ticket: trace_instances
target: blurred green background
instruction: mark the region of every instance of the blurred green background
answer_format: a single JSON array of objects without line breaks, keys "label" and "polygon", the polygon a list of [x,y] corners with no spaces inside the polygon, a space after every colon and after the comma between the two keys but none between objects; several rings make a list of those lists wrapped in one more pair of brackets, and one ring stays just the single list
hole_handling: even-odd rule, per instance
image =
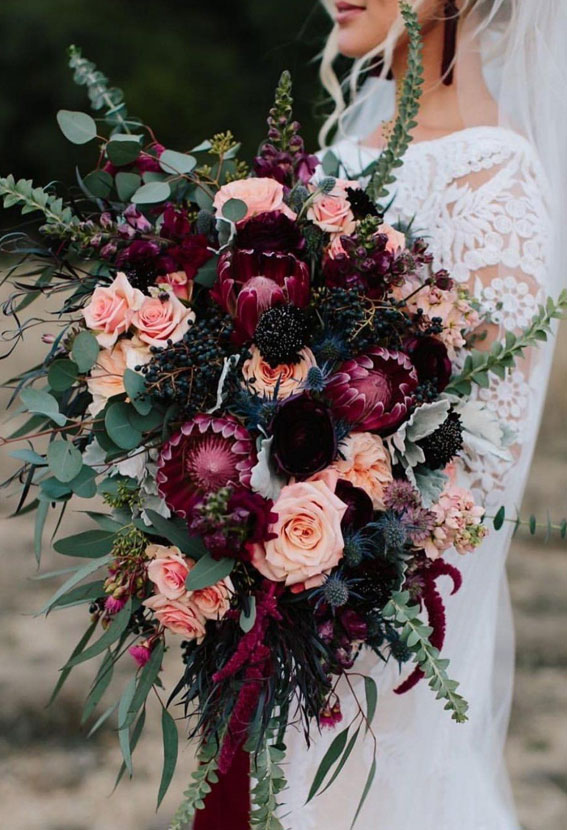
[{"label": "blurred green background", "polygon": [[96,162],[92,149],[70,147],[57,128],[55,116],[58,109],[89,109],[85,90],[74,85],[67,63],[66,48],[73,43],[109,77],[112,84],[124,90],[129,111],[153,127],[159,140],[170,148],[185,149],[218,131],[230,129],[244,145],[245,154],[250,155],[262,135],[275,84],[283,68],[293,71],[297,117],[303,124],[306,141],[314,147],[318,113],[324,100],[318,89],[314,58],[322,46],[329,27],[328,19],[316,0],[159,0],[0,0],[0,29],[3,38],[0,53],[0,173],[29,177],[42,184],[54,179],[72,182],[75,162],[86,170]]},{"label": "blurred green background", "polygon": [[[284,67],[293,71],[297,115],[309,147],[313,149],[324,106],[313,60],[323,44],[329,23],[315,0],[160,0],[0,0],[0,176],[12,172],[44,184],[55,179],[73,183],[75,163],[85,172],[95,164],[94,150],[69,145],[56,126],[57,109],[88,109],[85,90],[74,85],[67,66],[66,47],[73,42],[125,93],[129,111],[151,125],[162,144],[182,150],[218,131],[230,128],[244,144],[244,156],[250,156],[262,135],[276,80]],[[92,667],[78,667],[53,708],[45,708],[59,670],[85,627],[84,608],[73,608],[41,620],[32,616],[53,591],[53,581],[34,582],[33,523],[29,515],[17,520],[5,519],[13,504],[0,504],[0,768],[0,827],[9,830],[164,830],[190,775],[193,751],[182,739],[179,772],[158,816],[153,815],[161,765],[161,735],[156,711],[149,713],[147,731],[135,756],[136,776],[109,799],[121,757],[110,721],[90,742],[80,721],[81,703],[90,683]],[[565,638],[567,579],[565,548],[524,537],[516,538],[510,554],[509,566],[518,637],[516,694],[507,754],[523,828],[530,830],[567,830],[567,642]],[[523,510],[544,517],[547,508],[556,520],[566,514],[567,424],[567,328],[563,326],[541,433]],[[33,363],[45,351],[35,331],[0,370],[3,379]],[[79,503],[68,518],[67,532],[80,529],[85,521],[78,511],[93,506]],[[130,674],[125,664],[108,696],[114,700]],[[4,450],[0,459],[0,478],[4,478],[16,463]],[[50,551],[43,562],[44,571],[62,566]],[[169,663],[165,685],[177,679],[178,666]],[[0,405],[8,398],[2,390]]]}]

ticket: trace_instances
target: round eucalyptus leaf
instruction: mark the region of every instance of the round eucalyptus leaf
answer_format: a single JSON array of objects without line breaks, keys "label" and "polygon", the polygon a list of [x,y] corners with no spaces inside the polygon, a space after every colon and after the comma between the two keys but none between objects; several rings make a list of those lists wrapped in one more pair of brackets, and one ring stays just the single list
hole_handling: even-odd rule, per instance
[{"label": "round eucalyptus leaf", "polygon": [[222,209],[222,213],[225,218],[236,223],[245,217],[248,209],[246,204],[243,200],[232,198],[225,203]]},{"label": "round eucalyptus leaf", "polygon": [[116,190],[121,201],[125,202],[129,202],[132,196],[140,186],[142,181],[140,176],[136,173],[121,171],[116,174],[115,180]]},{"label": "round eucalyptus leaf", "polygon": [[129,417],[132,409],[128,404],[121,402],[115,402],[107,409],[105,417],[105,425],[107,433],[111,440],[121,449],[130,450],[139,446],[142,439],[142,433],[133,428]]},{"label": "round eucalyptus leaf", "polygon": [[71,142],[79,145],[87,143],[95,138],[97,134],[96,124],[93,118],[88,114],[78,111],[60,110],[57,114],[57,121],[60,128],[66,138]]},{"label": "round eucalyptus leaf", "polygon": [[166,200],[170,197],[171,191],[169,184],[165,182],[152,182],[143,185],[135,192],[131,199],[134,204],[150,204],[162,202]]},{"label": "round eucalyptus leaf", "polygon": [[76,336],[73,342],[71,353],[74,361],[77,365],[80,372],[88,372],[96,362],[99,351],[99,345],[94,335],[87,331],[83,331]]},{"label": "round eucalyptus leaf", "polygon": [[48,381],[52,390],[59,392],[71,388],[76,381],[79,373],[79,369],[76,363],[68,359],[60,359],[53,362],[50,367],[48,373]]},{"label": "round eucalyptus leaf", "polygon": [[186,174],[191,172],[195,167],[197,163],[196,159],[190,155],[171,150],[165,150],[161,155],[159,159],[160,166],[164,172],[171,174]]},{"label": "round eucalyptus leaf", "polygon": [[117,166],[122,166],[134,162],[139,156],[141,149],[139,142],[134,139],[122,140],[115,136],[110,140],[106,146],[106,151],[109,161]]},{"label": "round eucalyptus leaf", "polygon": [[84,180],[84,185],[91,195],[97,198],[106,199],[111,193],[113,182],[112,176],[106,171],[102,170],[95,170],[87,175]]},{"label": "round eucalyptus leaf", "polygon": [[68,483],[78,475],[81,469],[83,463],[81,453],[71,442],[63,440],[57,440],[50,443],[47,453],[48,466],[57,480],[64,483]]}]

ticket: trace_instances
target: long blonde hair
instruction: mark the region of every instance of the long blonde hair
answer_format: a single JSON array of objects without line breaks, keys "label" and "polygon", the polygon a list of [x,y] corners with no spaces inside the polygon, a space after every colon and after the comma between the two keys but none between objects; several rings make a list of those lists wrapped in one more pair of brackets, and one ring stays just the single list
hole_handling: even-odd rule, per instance
[{"label": "long blonde hair", "polygon": [[[322,147],[326,146],[331,132],[336,128],[340,131],[344,117],[348,114],[361,85],[361,79],[370,70],[380,68],[379,77],[386,78],[390,71],[396,46],[404,30],[402,18],[399,14],[384,40],[363,56],[354,60],[347,76],[343,81],[339,80],[334,68],[334,62],[339,54],[338,45],[338,26],[334,26],[329,35],[322,53],[319,73],[321,82],[331,99],[333,108],[319,132],[319,141]],[[495,17],[507,0],[463,0],[460,10],[461,15],[468,14],[472,9],[484,6],[480,28],[485,28]],[[334,0],[321,0],[329,15],[333,18],[335,6]],[[416,12],[424,4],[425,0],[409,0]],[[516,0],[511,0],[513,7]]]}]

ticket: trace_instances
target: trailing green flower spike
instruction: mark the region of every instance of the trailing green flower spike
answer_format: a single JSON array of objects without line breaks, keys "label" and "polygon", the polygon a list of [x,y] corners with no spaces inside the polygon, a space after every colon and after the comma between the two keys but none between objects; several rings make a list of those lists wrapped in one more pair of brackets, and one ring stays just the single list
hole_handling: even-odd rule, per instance
[{"label": "trailing green flower spike", "polygon": [[466,358],[461,374],[454,378],[446,391],[466,396],[470,394],[473,382],[484,388],[489,386],[489,373],[494,374],[503,379],[507,371],[515,366],[517,359],[522,357],[525,349],[536,345],[540,341],[546,341],[551,329],[552,321],[567,316],[567,290],[563,290],[556,301],[549,297],[545,306],[541,305],[527,328],[517,335],[507,331],[504,342],[496,341],[488,351],[473,350]]},{"label": "trailing green flower spike", "polygon": [[20,206],[22,214],[40,211],[44,214],[48,225],[48,230],[69,231],[78,228],[80,221],[69,207],[65,207],[62,199],[40,187],[34,187],[31,180],[21,179],[16,181],[11,174],[4,178],[0,178],[0,195],[3,199],[4,208],[8,208],[16,205]]},{"label": "trailing green flower spike", "polygon": [[388,196],[388,186],[395,182],[394,169],[401,166],[403,156],[412,140],[411,131],[417,125],[415,119],[419,110],[419,102],[422,94],[423,76],[422,47],[421,30],[416,13],[408,3],[403,0],[400,4],[401,13],[409,39],[408,58],[408,68],[401,85],[398,103],[398,113],[386,147],[377,160],[364,172],[371,173],[371,178],[367,190],[369,196],[375,201]]},{"label": "trailing green flower spike", "polygon": [[122,90],[109,87],[108,78],[98,69],[94,63],[83,57],[81,50],[72,44],[68,49],[69,57],[69,67],[74,70],[74,82],[81,86],[86,86],[93,111],[105,110],[105,121],[110,125],[126,133],[130,132],[129,126],[133,122],[128,120],[128,115]]},{"label": "trailing green flower spike", "polygon": [[[280,805],[276,797],[287,785],[284,773],[281,764],[285,757],[285,752],[273,743],[267,734],[260,749],[253,757],[252,777],[254,784],[251,791],[252,807],[250,822],[251,828],[258,828],[258,830],[283,830],[283,826],[274,813]],[[272,735],[275,729],[270,729]]]},{"label": "trailing green flower spike", "polygon": [[[292,83],[291,73],[287,70],[284,70],[281,75],[276,90],[275,95],[274,104],[270,111],[268,119],[268,125],[270,129],[275,131],[274,136],[269,140],[281,151],[287,151],[289,148],[289,142],[296,132],[295,126],[292,121],[293,112]],[[276,139],[276,133],[279,134]]]},{"label": "trailing green flower spike", "polygon": [[218,783],[217,764],[219,741],[213,737],[209,741],[204,742],[197,754],[199,765],[192,775],[192,780],[184,794],[183,801],[179,807],[170,825],[168,830],[183,830],[192,820],[198,810],[204,809],[205,805],[204,800],[206,796],[212,789],[211,785]]},{"label": "trailing green flower spike", "polygon": [[450,660],[440,658],[440,652],[431,643],[429,639],[432,629],[423,622],[419,616],[420,610],[418,606],[410,604],[410,592],[396,592],[392,597],[383,610],[383,616],[401,629],[401,637],[414,656],[414,660],[422,670],[431,689],[436,692],[436,698],[446,700],[445,709],[452,711],[452,718],[459,723],[466,722],[467,716],[468,704],[461,695],[457,693],[458,682],[450,679],[446,671]]}]

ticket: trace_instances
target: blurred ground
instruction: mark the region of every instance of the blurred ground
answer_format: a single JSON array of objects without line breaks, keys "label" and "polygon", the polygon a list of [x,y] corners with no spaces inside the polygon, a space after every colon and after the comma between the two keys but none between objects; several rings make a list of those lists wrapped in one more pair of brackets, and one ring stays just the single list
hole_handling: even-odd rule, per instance
[{"label": "blurred ground", "polygon": [[[121,756],[111,727],[104,728],[89,742],[80,723],[81,705],[93,668],[80,667],[72,673],[57,702],[49,709],[45,707],[61,666],[86,627],[84,607],[54,613],[44,621],[32,616],[53,592],[53,582],[33,581],[32,524],[28,516],[13,520],[0,519],[0,620],[2,635],[0,645],[0,827],[10,830],[164,830],[180,797],[192,765],[191,749],[181,741],[180,761],[174,781],[158,816],[153,813],[161,768],[161,734],[156,710],[149,713],[145,732],[134,757],[135,775],[133,781],[123,780],[117,793],[110,797]],[[507,757],[524,830],[567,830],[567,641],[564,634],[567,620],[567,549],[525,539],[516,540],[510,555],[509,568],[517,628],[518,666],[514,709]],[[550,392],[523,511],[543,516],[548,506],[553,517],[567,516],[567,393],[567,326],[562,327]],[[11,373],[32,362],[34,337],[9,360]],[[126,664],[115,681],[115,691],[125,687],[133,669]],[[47,552],[41,570],[63,567],[61,558]],[[66,520],[67,533],[82,522],[79,514]],[[2,473],[9,471],[11,461],[3,450]],[[166,676],[173,682],[177,670],[170,664]],[[0,514],[5,517],[13,506],[3,502]]]}]

